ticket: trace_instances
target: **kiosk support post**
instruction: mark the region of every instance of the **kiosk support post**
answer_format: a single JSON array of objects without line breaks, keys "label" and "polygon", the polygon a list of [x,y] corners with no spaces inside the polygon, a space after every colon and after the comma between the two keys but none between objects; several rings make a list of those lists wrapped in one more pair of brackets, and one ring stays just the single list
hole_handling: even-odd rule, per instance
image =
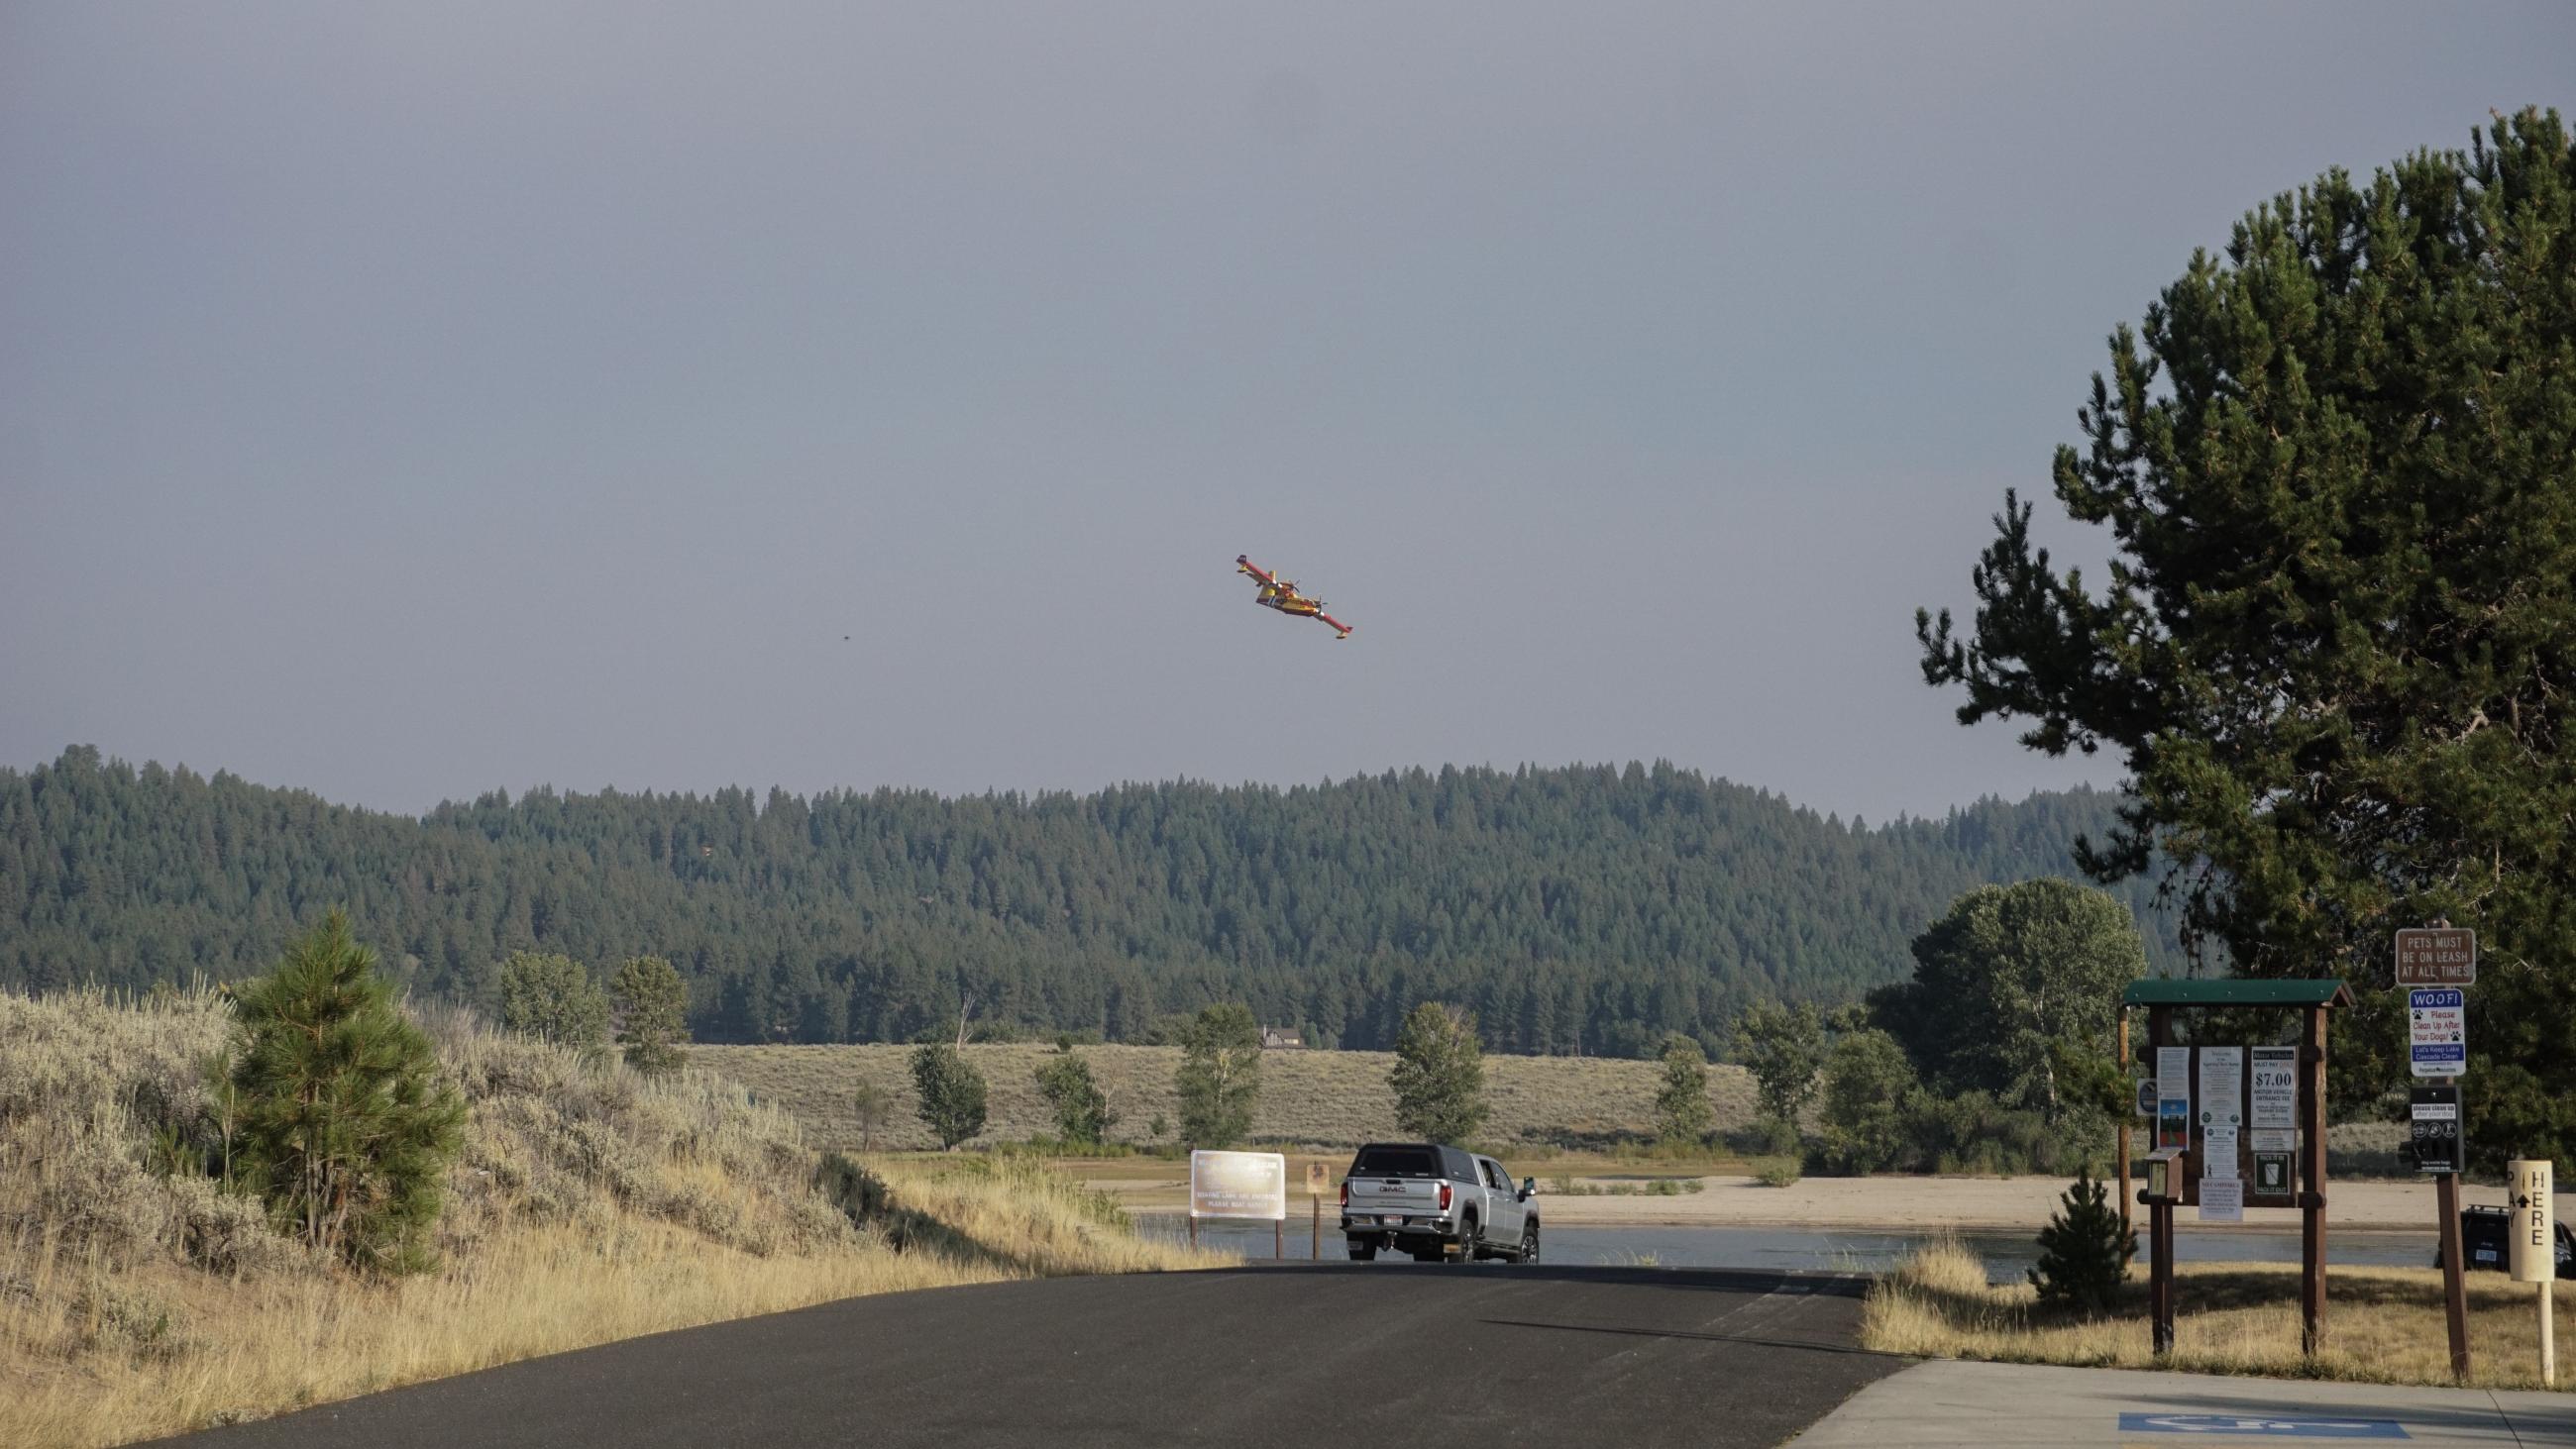
[{"label": "kiosk support post", "polygon": [[[2123,1117],[2118,1128],[2117,1146],[2118,1199],[2120,1204],[2121,1229],[2124,1241],[2133,1241],[2131,1169],[2132,1117]],[[2119,1012],[2117,1044],[2118,1063],[2124,1078],[2131,1072],[2129,1012],[2124,1003]]]},{"label": "kiosk support post", "polygon": [[2300,1099],[2302,1187],[2302,1352],[2311,1359],[2320,1351],[2325,1328],[2326,1192],[2325,1076],[2327,1044],[2326,1006],[2320,1004],[2307,1007],[2301,1065]]},{"label": "kiosk support post", "polygon": [[[2167,1165],[2166,1191],[2150,1199],[2150,1297],[2153,1351],[2160,1357],[2170,1354],[2174,1346],[2173,1225],[2174,1205],[2181,1195],[2182,1161],[2177,1158]],[[2149,1006],[2149,1034],[2151,1049],[2171,1045],[2171,1008],[2160,1005]]]}]

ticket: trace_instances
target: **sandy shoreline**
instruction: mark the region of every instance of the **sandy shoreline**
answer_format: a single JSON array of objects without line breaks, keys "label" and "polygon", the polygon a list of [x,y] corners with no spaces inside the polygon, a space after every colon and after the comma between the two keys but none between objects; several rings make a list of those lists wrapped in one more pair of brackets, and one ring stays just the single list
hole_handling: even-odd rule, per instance
[{"label": "sandy shoreline", "polygon": [[[2005,1231],[2035,1231],[2047,1223],[2069,1183],[2057,1177],[1963,1178],[1900,1177],[1806,1178],[1786,1187],[1766,1187],[1751,1177],[1714,1175],[1700,1178],[1702,1191],[1674,1196],[1599,1196],[1550,1194],[1541,1189],[1546,1221],[1567,1226],[1758,1227],[1899,1233]],[[2328,1182],[2328,1230],[2432,1230],[2436,1227],[2435,1189],[2429,1180]],[[1131,1212],[1179,1212],[1183,1205],[1176,1180],[1100,1179],[1088,1185],[1114,1193]],[[2301,1216],[2295,1209],[2248,1208],[2245,1230],[2296,1230]],[[2464,1184],[2462,1203],[2503,1204],[2504,1188]],[[2182,1209],[2178,1224],[2199,1228],[2197,1209]],[[1291,1217],[1306,1217],[1306,1204],[1292,1200]]]}]

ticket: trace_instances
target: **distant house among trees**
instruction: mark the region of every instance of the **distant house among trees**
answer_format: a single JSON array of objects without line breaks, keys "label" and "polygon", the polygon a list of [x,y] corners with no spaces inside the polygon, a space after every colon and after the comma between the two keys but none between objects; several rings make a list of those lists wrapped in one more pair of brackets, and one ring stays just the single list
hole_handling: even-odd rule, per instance
[{"label": "distant house among trees", "polygon": [[1305,1044],[1300,1033],[1292,1028],[1268,1026],[1260,1027],[1260,1045],[1264,1050],[1275,1049],[1303,1049]]}]

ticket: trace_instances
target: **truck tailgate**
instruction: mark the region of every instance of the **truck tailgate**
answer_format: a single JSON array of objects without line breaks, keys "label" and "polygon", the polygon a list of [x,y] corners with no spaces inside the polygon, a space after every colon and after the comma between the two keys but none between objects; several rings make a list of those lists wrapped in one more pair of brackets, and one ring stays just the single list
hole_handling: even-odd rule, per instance
[{"label": "truck tailgate", "polygon": [[1438,1198],[1440,1182],[1425,1179],[1352,1177],[1347,1181],[1349,1196],[1347,1211],[1355,1224],[1362,1218],[1392,1216],[1419,1218],[1437,1216],[1441,1210]]}]

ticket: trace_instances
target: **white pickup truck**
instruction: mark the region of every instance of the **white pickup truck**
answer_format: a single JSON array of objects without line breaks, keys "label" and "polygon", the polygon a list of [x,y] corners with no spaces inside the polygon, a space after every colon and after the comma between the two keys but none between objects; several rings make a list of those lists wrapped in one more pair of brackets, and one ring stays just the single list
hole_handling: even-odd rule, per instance
[{"label": "white pickup truck", "polygon": [[1534,1179],[1525,1179],[1516,1187],[1499,1161],[1450,1146],[1422,1143],[1371,1143],[1359,1149],[1341,1187],[1341,1215],[1349,1256],[1357,1261],[1372,1261],[1381,1249],[1408,1251],[1417,1262],[1468,1261],[1489,1257],[1534,1264],[1540,1258],[1540,1220]]}]

